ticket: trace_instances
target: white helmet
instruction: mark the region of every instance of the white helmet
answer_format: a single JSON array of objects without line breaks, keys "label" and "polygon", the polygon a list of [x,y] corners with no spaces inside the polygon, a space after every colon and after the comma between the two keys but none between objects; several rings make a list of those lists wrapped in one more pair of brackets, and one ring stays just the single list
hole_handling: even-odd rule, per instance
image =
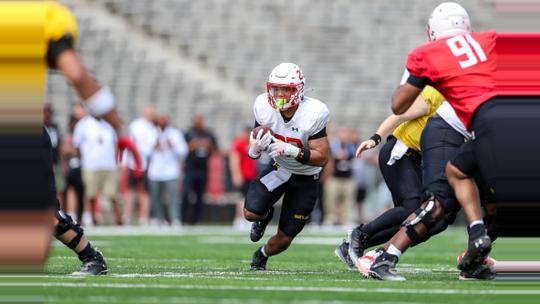
[{"label": "white helmet", "polygon": [[434,9],[430,17],[427,25],[427,29],[430,40],[436,40],[442,38],[450,37],[471,32],[471,25],[469,16],[466,10],[459,4],[452,2],[444,2]]},{"label": "white helmet", "polygon": [[[298,105],[301,100],[303,100],[304,94],[305,77],[302,71],[298,65],[291,63],[281,63],[272,70],[269,76],[266,86],[269,102],[277,111],[287,110]],[[278,88],[289,88],[290,92],[288,98],[276,98]]]}]

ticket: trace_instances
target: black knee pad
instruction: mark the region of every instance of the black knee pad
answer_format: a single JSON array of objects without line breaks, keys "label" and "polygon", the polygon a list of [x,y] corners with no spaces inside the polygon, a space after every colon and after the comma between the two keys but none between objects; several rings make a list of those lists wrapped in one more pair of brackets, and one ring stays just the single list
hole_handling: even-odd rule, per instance
[{"label": "black knee pad", "polygon": [[[410,220],[404,221],[401,226],[406,228],[406,232],[408,236],[411,240],[413,246],[425,241],[429,238],[429,232],[424,235],[419,235],[414,227],[421,223],[425,225],[428,232],[434,227],[437,222],[431,215],[440,208],[442,209],[441,205],[436,201],[435,196],[431,193],[428,192],[423,195],[423,197],[428,199],[424,201],[428,203],[425,207],[421,207],[413,213],[417,216]],[[444,216],[440,218],[444,219]]]},{"label": "black knee pad", "polygon": [[76,223],[71,217],[60,210],[56,211],[56,216],[58,223],[55,228],[55,232],[54,234],[56,238],[58,238],[65,233],[70,230],[76,231],[76,236],[72,240],[64,244],[73,250],[79,243],[83,235],[84,231],[80,226],[80,224]]},{"label": "black knee pad", "polygon": [[432,228],[428,230],[428,233],[424,236],[419,238],[416,243],[413,243],[412,246],[415,246],[428,240],[433,236],[438,234],[445,230],[446,230],[450,223],[449,221],[451,221],[455,220],[455,212],[452,216],[452,214],[445,214],[438,220],[436,220],[434,225]]}]

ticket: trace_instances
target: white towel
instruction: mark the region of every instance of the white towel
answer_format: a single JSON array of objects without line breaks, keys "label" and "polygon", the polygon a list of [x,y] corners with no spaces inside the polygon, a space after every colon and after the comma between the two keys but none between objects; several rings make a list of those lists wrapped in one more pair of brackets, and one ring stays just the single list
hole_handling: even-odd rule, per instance
[{"label": "white towel", "polygon": [[271,192],[275,189],[288,181],[292,175],[292,173],[280,166],[277,170],[272,171],[264,176],[260,180],[266,187],[270,192]]},{"label": "white towel", "polygon": [[398,139],[392,149],[390,157],[387,163],[387,165],[391,166],[392,165],[398,160],[402,158],[406,153],[409,148],[408,146],[407,146],[402,142]]}]

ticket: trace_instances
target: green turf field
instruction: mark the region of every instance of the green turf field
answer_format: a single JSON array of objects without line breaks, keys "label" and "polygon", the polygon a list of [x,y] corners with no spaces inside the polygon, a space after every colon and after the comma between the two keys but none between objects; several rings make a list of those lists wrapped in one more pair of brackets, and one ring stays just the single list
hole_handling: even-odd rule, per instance
[{"label": "green turf field", "polygon": [[[73,277],[68,274],[77,269],[80,263],[73,254],[56,242],[44,275],[21,278],[5,277],[0,278],[0,303],[20,301],[55,303],[351,303],[505,303],[540,303],[540,282],[516,282],[500,281],[484,282],[458,281],[455,258],[465,247],[465,229],[452,229],[424,244],[407,252],[397,267],[408,278],[406,282],[384,282],[365,279],[357,272],[350,272],[334,255],[333,250],[341,240],[341,233],[331,232],[304,231],[286,253],[270,258],[267,272],[253,272],[248,270],[252,253],[258,245],[249,242],[248,232],[234,232],[227,227],[219,228],[189,229],[152,235],[135,232],[125,233],[90,230],[89,235],[96,245],[101,248],[110,266],[109,276],[82,278]],[[492,256],[497,259],[540,259],[540,241],[536,239],[500,239],[495,246]],[[275,231],[275,227],[270,227],[269,232]]]}]

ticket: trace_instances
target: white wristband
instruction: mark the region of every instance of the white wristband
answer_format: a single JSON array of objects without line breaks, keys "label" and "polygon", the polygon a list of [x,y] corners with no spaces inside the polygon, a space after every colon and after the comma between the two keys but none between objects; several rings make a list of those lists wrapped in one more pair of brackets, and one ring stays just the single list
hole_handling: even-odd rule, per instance
[{"label": "white wristband", "polygon": [[115,99],[110,89],[106,87],[103,87],[92,96],[86,100],[86,104],[90,114],[94,116],[100,117],[108,113],[114,109],[116,105]]},{"label": "white wristband", "polygon": [[291,144],[287,144],[285,147],[285,155],[286,155],[290,157],[296,158],[300,152],[300,148],[297,147]]}]

